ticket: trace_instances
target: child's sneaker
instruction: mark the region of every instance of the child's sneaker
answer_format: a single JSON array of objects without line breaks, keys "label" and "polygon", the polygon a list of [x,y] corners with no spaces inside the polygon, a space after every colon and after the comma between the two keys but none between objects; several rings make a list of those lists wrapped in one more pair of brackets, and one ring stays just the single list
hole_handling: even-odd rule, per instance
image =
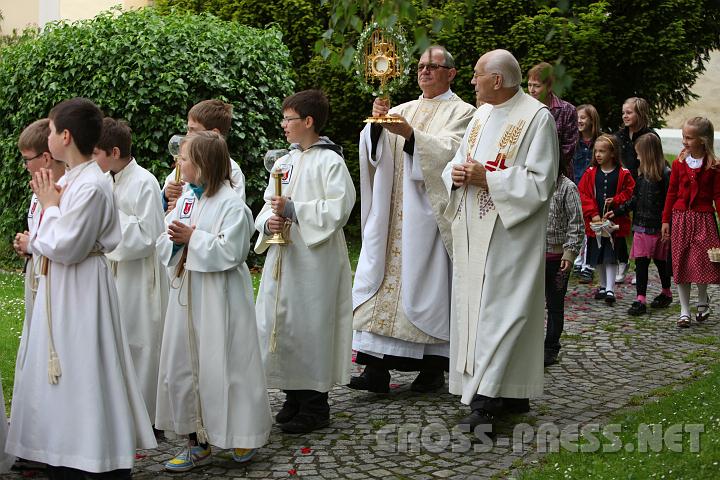
[{"label": "child's sneaker", "polygon": [[206,449],[201,446],[197,445],[192,446],[188,445],[182,450],[172,459],[164,463],[165,470],[171,472],[186,472],[209,461],[211,457],[211,451],[209,447]]},{"label": "child's sneaker", "polygon": [[592,282],[593,280],[593,270],[589,269],[590,268],[586,268],[582,270],[578,276],[579,278],[578,282],[584,284],[588,284]]},{"label": "child's sneaker", "polygon": [[253,458],[257,452],[258,448],[234,448],[232,456],[233,460],[238,463],[242,463],[247,462]]}]

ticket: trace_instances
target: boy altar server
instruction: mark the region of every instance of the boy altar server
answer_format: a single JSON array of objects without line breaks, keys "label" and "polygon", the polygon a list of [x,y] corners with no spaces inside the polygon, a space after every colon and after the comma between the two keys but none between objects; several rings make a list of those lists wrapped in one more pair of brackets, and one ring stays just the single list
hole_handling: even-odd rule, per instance
[{"label": "boy altar server", "polygon": [[[28,241],[37,228],[42,214],[42,208],[34,192],[30,201],[27,216],[27,231],[17,233],[14,242],[14,248],[18,255],[26,258],[24,291],[25,311],[23,330],[17,355],[15,375],[16,378],[21,375],[25,357],[27,337],[40,275],[39,255],[33,255]],[[25,166],[31,177],[42,168],[51,170],[55,179],[59,180],[65,173],[65,164],[53,158],[48,148],[49,120],[45,118],[34,122],[24,129],[19,138],[18,145]]]},{"label": "boy altar server", "polygon": [[[256,306],[260,339],[268,386],[283,389],[287,399],[275,419],[286,433],[303,433],[327,426],[329,422],[328,390],[335,384],[347,384],[349,380],[352,332],[351,272],[343,228],[348,219],[355,201],[355,190],[339,146],[318,135],[328,118],[328,100],[320,90],[305,90],[284,99],[282,125],[287,139],[292,145],[289,154],[276,161],[273,170],[280,168],[284,173],[282,181],[282,196],[275,196],[272,177],[264,195],[266,203],[254,223],[260,234],[255,249],[258,254],[270,248],[262,275]],[[284,230],[291,243],[284,245],[271,245],[267,242],[273,234]]]},{"label": "boy altar server", "polygon": [[139,165],[131,155],[132,131],[126,122],[107,117],[103,121],[102,135],[93,152],[93,158],[101,169],[110,176],[119,216],[122,239],[119,245],[106,255],[116,281],[119,303],[120,318],[126,331],[130,350],[150,419],[154,419],[157,389],[160,349],[169,287],[166,269],[161,267],[156,254],[155,242],[164,229],[164,217],[158,181],[151,173]]},{"label": "boy altar server", "polygon": [[[189,110],[187,118],[187,135],[204,131],[214,131],[227,139],[232,125],[232,105],[215,99],[200,101]],[[178,197],[188,191],[189,187],[185,181],[175,182],[176,173],[174,169],[166,178],[163,188],[163,201],[165,208],[168,213],[174,208]],[[246,201],[245,190],[245,177],[238,163],[230,157],[229,164],[231,172],[232,187],[244,202]]]},{"label": "boy altar server", "polygon": [[104,253],[113,250],[122,239],[110,182],[90,157],[101,132],[103,115],[94,103],[81,97],[60,102],[51,110],[49,144],[51,154],[68,165],[69,170],[58,186],[49,170],[38,171],[30,185],[43,207],[43,216],[30,241],[33,254],[43,256],[35,308],[30,326],[22,375],[16,379],[6,451],[19,457],[48,464],[49,478],[85,478],[88,471],[93,478],[128,478],[134,462],[136,448],[154,448],[156,444],[130,355],[125,333],[119,318],[117,293]]}]

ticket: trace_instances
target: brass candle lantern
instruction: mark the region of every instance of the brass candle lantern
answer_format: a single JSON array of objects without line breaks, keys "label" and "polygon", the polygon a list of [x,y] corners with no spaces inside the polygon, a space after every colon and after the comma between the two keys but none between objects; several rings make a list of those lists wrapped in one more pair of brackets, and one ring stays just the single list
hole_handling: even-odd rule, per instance
[{"label": "brass candle lantern", "polygon": [[[281,166],[274,167],[274,166],[278,159],[288,154],[288,151],[284,149],[278,149],[274,150],[269,150],[264,157],[264,164],[266,169],[270,172],[274,185],[274,196],[282,196],[282,180],[285,174],[285,172]],[[291,244],[289,231],[290,227],[290,223],[286,222],[283,228],[282,232],[275,233],[267,240],[267,244],[286,245]]]}]

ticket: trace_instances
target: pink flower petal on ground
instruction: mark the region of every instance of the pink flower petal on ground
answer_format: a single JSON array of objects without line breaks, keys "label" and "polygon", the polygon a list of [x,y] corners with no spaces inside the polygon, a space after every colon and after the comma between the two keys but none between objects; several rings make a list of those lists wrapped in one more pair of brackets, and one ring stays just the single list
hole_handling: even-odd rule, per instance
[{"label": "pink flower petal on ground", "polygon": [[135,454],[135,459],[138,460],[139,460],[143,459],[147,457],[147,455],[138,453]]},{"label": "pink flower petal on ground", "polygon": [[308,447],[302,447],[300,450],[301,454],[306,455],[312,453],[312,449]]},{"label": "pink flower petal on ground", "polygon": [[393,389],[399,388],[400,384],[392,383],[388,385],[390,386],[389,387]]},{"label": "pink flower petal on ground", "polygon": [[297,474],[297,470],[293,468],[288,470],[288,474],[291,476],[295,476]]}]

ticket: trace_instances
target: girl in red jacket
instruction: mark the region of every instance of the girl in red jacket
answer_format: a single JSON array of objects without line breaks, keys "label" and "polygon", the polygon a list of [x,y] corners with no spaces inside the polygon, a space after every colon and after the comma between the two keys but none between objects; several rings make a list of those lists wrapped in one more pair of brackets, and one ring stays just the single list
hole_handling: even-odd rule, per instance
[{"label": "girl in red jacket", "polygon": [[683,328],[690,326],[690,282],[697,283],[698,291],[698,301],[695,320],[703,323],[709,316],[710,310],[707,292],[707,284],[711,283],[716,284],[720,283],[720,264],[709,262],[707,249],[720,246],[720,239],[714,213],[714,209],[720,212],[720,172],[717,167],[717,159],[713,149],[714,127],[708,119],[701,117],[695,117],[686,121],[682,129],[683,143],[684,148],[672,166],[669,188],[663,212],[662,237],[671,239],[671,253],[674,277],[678,287],[681,310],[677,326]]},{"label": "girl in red jacket", "polygon": [[[588,239],[587,260],[589,264],[595,265],[600,277],[600,284],[594,299],[604,300],[610,305],[615,303],[614,287],[618,264],[629,260],[625,237],[630,233],[630,219],[624,215],[616,215],[614,209],[628,201],[632,196],[635,182],[630,171],[619,164],[619,144],[616,136],[604,134],[596,139],[593,151],[592,165],[587,169],[580,182],[579,187],[586,232]],[[606,223],[601,230],[597,224],[613,218],[614,225]]]}]

